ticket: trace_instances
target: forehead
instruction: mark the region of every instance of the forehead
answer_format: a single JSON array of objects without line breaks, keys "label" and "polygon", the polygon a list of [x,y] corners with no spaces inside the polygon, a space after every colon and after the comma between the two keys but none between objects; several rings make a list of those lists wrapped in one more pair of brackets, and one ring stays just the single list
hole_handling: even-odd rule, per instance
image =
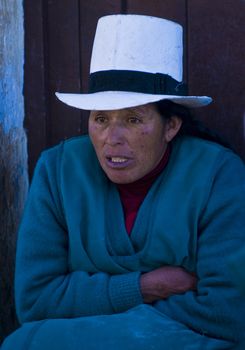
[{"label": "forehead", "polygon": [[150,103],[152,104],[147,104],[134,107],[127,108],[116,110],[107,110],[103,111],[95,110],[90,112],[90,114],[94,115],[95,114],[102,113],[100,114],[105,114],[113,116],[121,116],[129,114],[135,114],[143,116],[150,116],[153,114],[159,114],[155,105],[155,104]]}]

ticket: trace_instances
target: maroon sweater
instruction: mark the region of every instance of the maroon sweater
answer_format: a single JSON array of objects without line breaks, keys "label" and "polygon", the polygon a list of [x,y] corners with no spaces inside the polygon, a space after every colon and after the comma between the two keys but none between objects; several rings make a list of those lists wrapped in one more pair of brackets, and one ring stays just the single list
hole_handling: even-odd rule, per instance
[{"label": "maroon sweater", "polygon": [[149,173],[142,178],[132,183],[126,184],[119,184],[117,185],[122,203],[124,211],[125,218],[125,222],[126,230],[130,236],[139,208],[151,186],[158,176],[163,170],[166,166],[168,162],[170,154],[170,147],[168,147],[158,165]]}]

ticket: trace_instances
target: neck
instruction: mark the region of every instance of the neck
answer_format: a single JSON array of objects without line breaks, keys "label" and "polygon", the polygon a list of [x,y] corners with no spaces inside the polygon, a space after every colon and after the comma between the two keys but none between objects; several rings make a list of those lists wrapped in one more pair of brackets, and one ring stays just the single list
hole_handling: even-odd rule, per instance
[{"label": "neck", "polygon": [[135,220],[137,215],[138,210],[146,195],[153,183],[164,169],[168,162],[171,150],[169,146],[168,146],[161,160],[155,168],[150,172],[146,175],[140,179],[132,183],[126,184],[117,184],[117,186],[120,196],[122,204],[124,210],[125,220],[125,224],[128,234],[130,234]]}]

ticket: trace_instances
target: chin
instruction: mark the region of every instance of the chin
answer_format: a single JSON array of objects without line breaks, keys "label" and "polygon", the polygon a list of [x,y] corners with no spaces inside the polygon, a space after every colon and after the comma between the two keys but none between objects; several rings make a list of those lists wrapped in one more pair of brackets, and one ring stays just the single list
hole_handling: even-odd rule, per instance
[{"label": "chin", "polygon": [[116,184],[126,184],[134,182],[135,180],[125,178],[121,177],[109,176],[107,174],[107,176],[111,182],[115,183]]},{"label": "chin", "polygon": [[142,178],[146,174],[142,175],[138,175],[140,176],[135,175],[135,176],[123,174],[118,175],[106,173],[106,174],[110,181],[111,181],[116,184],[129,184],[134,182]]},{"label": "chin", "polygon": [[121,174],[112,174],[108,172],[105,172],[107,177],[108,177],[110,181],[116,184],[128,184],[133,182],[137,180],[138,179],[132,176],[128,176],[122,172]]}]

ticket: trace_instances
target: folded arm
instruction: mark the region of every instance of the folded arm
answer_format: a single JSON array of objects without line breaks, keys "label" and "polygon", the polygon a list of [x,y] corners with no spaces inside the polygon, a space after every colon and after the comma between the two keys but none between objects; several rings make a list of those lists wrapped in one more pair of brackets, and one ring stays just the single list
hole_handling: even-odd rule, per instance
[{"label": "folded arm", "polygon": [[245,243],[245,167],[241,160],[230,152],[226,154],[223,154],[222,159],[218,159],[216,164],[217,168],[211,187],[207,185],[207,191],[209,191],[209,197],[199,221],[199,235],[197,251],[197,259],[196,272],[198,280],[196,291],[190,291],[182,295],[175,295],[163,301],[154,302],[154,306],[165,314],[204,334],[234,341],[239,341],[244,340],[245,330],[245,324],[243,318],[245,311],[245,301],[231,278],[230,267],[230,260],[239,250]]},{"label": "folded arm", "polygon": [[112,275],[94,270],[92,274],[89,267],[85,267],[83,271],[72,271],[69,267],[69,249],[68,236],[64,214],[62,208],[57,179],[59,175],[59,147],[48,151],[48,156],[42,157],[37,166],[31,187],[21,226],[19,232],[17,248],[15,287],[17,313],[21,323],[28,321],[50,318],[69,318],[89,315],[110,314],[124,311],[143,302],[140,290],[139,280],[140,272],[133,272],[124,274]]}]

